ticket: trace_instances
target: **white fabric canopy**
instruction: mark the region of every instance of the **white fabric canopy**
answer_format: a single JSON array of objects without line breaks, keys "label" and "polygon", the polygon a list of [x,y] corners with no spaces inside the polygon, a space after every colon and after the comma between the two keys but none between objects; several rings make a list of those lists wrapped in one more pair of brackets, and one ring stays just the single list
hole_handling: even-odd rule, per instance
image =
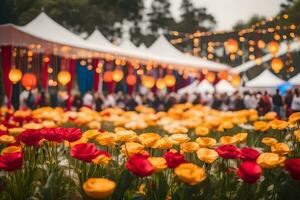
[{"label": "white fabric canopy", "polygon": [[148,49],[144,43],[140,44],[141,45],[137,48],[143,51],[147,51]]},{"label": "white fabric canopy", "polygon": [[95,29],[94,32],[85,40],[87,41],[94,44],[97,44],[110,47],[115,47],[115,45],[114,45],[101,33],[99,29]]},{"label": "white fabric canopy", "polygon": [[214,86],[208,81],[205,79],[203,80],[199,83],[195,89],[195,92],[201,93],[210,92],[208,93],[213,93],[215,90]]},{"label": "white fabric canopy", "polygon": [[119,47],[125,49],[138,50],[138,46],[137,48],[129,39],[126,39],[122,41],[119,45]]},{"label": "white fabric canopy", "polygon": [[236,87],[235,89],[227,80],[220,80],[215,86],[216,91],[219,93],[224,93],[231,94],[235,92],[236,91]]},{"label": "white fabric canopy", "polygon": [[199,83],[199,81],[197,80],[193,81],[192,83],[185,87],[178,90],[178,92],[179,94],[192,93],[194,92],[196,88]]},{"label": "white fabric canopy", "polygon": [[188,65],[193,65],[198,66],[201,68],[207,68],[208,70],[217,71],[228,70],[231,68],[228,66],[223,64],[217,63],[199,58],[194,56],[184,54],[173,46],[163,35],[160,35],[158,39],[148,48],[149,52],[171,58],[176,58],[180,60]]},{"label": "white fabric canopy", "polygon": [[288,82],[289,82],[294,85],[300,85],[300,73],[298,73],[298,74],[291,78],[290,78]]},{"label": "white fabric canopy", "polygon": [[278,86],[285,82],[285,81],[279,78],[273,74],[273,73],[266,69],[263,72],[253,79],[247,82],[246,83],[246,87],[261,88],[273,88]]},{"label": "white fabric canopy", "polygon": [[[257,65],[257,63],[254,59],[253,61],[249,61],[236,67],[231,69],[230,72],[235,73],[240,73],[246,71],[251,68]],[[287,53],[289,48],[287,43],[285,42],[284,42],[280,44],[280,47],[278,52],[276,55],[276,57],[279,57]],[[290,50],[291,52],[295,52],[300,50],[300,44],[298,40],[296,38],[290,45]],[[273,55],[271,54],[267,54],[261,58],[262,63],[264,63],[270,61],[273,57]]]}]

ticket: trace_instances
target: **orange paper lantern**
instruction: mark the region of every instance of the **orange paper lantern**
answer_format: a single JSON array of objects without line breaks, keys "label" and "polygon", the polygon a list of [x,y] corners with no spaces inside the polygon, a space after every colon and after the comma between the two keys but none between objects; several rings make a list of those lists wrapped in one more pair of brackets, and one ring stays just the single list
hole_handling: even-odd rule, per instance
[{"label": "orange paper lantern", "polygon": [[70,72],[66,71],[60,71],[58,74],[58,81],[64,86],[68,84],[71,80],[71,76]]},{"label": "orange paper lantern", "polygon": [[273,58],[271,62],[271,66],[273,70],[275,73],[279,73],[283,67],[283,63],[281,59],[279,58]]},{"label": "orange paper lantern", "polygon": [[218,75],[221,80],[227,80],[228,78],[228,73],[225,71],[221,71],[221,73],[220,71]]},{"label": "orange paper lantern", "polygon": [[238,42],[234,39],[228,39],[226,43],[225,42],[225,47],[227,51],[231,54],[233,54],[237,52],[238,50]]},{"label": "orange paper lantern", "polygon": [[237,74],[238,75],[233,75],[231,80],[231,84],[236,87],[240,86],[241,79],[239,75]]},{"label": "orange paper lantern", "polygon": [[268,50],[270,53],[274,55],[275,54],[279,51],[279,46],[278,42],[274,41],[271,41],[268,45]]},{"label": "orange paper lantern", "polygon": [[151,76],[143,76],[142,79],[142,83],[145,87],[150,89],[151,88],[155,85],[155,79]]},{"label": "orange paper lantern", "polygon": [[124,75],[122,70],[118,69],[117,69],[113,71],[113,80],[116,82],[118,82],[122,80]]},{"label": "orange paper lantern", "polygon": [[22,84],[25,88],[26,90],[30,90],[35,88],[37,83],[37,79],[35,75],[31,73],[26,73],[22,78]]},{"label": "orange paper lantern", "polygon": [[17,69],[11,69],[9,72],[9,80],[14,84],[15,84],[20,81],[22,77],[22,73],[21,70]]},{"label": "orange paper lantern", "polygon": [[160,79],[157,79],[156,83],[156,87],[161,90],[162,88],[163,90],[166,86],[165,80],[162,78],[158,78]]},{"label": "orange paper lantern", "polygon": [[113,72],[111,71],[106,71],[103,76],[103,81],[106,82],[112,82],[113,80]]},{"label": "orange paper lantern", "polygon": [[171,87],[175,85],[176,83],[176,78],[172,75],[166,75],[164,78],[164,79],[166,86]]},{"label": "orange paper lantern", "polygon": [[216,75],[212,72],[208,72],[207,76],[206,74],[206,79],[211,83],[213,83],[215,81]]},{"label": "orange paper lantern", "polygon": [[137,80],[136,76],[132,74],[129,74],[126,79],[126,83],[131,86],[135,85]]}]

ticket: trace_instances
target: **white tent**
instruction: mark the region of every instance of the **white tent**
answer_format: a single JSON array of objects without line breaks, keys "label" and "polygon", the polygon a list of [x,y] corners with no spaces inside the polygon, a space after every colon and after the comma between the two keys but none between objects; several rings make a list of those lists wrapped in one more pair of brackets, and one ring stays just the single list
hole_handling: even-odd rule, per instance
[{"label": "white tent", "polygon": [[178,92],[179,94],[192,93],[194,92],[196,88],[199,83],[199,81],[197,80],[193,81],[192,83],[185,87],[178,90]]},{"label": "white tent", "polygon": [[236,90],[237,89],[233,87],[228,81],[224,80],[220,80],[215,86],[216,91],[219,93],[224,93],[231,94],[235,92]]},{"label": "white tent", "polygon": [[98,44],[103,46],[114,47],[116,46],[114,45],[101,33],[99,29],[96,28],[94,31],[86,40],[87,41],[94,44]]},{"label": "white tent", "polygon": [[213,93],[215,90],[214,86],[208,81],[205,79],[203,80],[199,83],[195,89],[195,92],[201,93],[210,92],[208,93]]},{"label": "white tent", "polygon": [[206,60],[193,56],[184,54],[173,46],[163,35],[160,35],[158,39],[148,48],[149,52],[159,55],[171,58],[175,58],[179,60],[180,60],[187,65],[195,65],[200,67],[201,68],[207,68],[208,70],[217,71],[226,70],[230,69],[230,67],[226,65]]},{"label": "white tent", "polygon": [[246,83],[246,87],[259,88],[274,88],[280,85],[285,82],[285,81],[279,78],[273,74],[273,73],[266,69],[263,72],[253,79],[247,82]]},{"label": "white tent", "polygon": [[129,39],[126,39],[122,41],[119,45],[119,47],[125,49],[138,50],[138,46],[137,48]]},{"label": "white tent", "polygon": [[144,43],[140,44],[141,45],[137,48],[140,50],[144,51],[148,51],[148,49]]},{"label": "white tent", "polygon": [[289,81],[292,85],[296,85],[299,86],[300,84],[300,73],[299,73],[293,77],[289,79]]},{"label": "white tent", "polygon": [[[296,38],[290,45],[290,47],[287,46],[289,45],[285,42],[281,43],[280,46],[278,53],[277,52],[276,57],[279,57],[287,53],[288,51],[295,52],[300,50],[300,44],[298,40]],[[230,72],[235,73],[240,73],[246,71],[251,68],[257,65],[257,61],[255,60],[251,61],[249,61],[238,66],[230,70]],[[264,63],[270,61],[273,57],[273,55],[271,54],[267,54],[261,58],[261,62]]]}]

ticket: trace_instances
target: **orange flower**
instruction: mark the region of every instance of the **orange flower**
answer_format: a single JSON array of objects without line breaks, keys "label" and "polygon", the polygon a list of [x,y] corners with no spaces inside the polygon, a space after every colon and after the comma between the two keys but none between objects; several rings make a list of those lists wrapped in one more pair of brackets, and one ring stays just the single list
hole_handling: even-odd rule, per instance
[{"label": "orange flower", "polygon": [[269,128],[269,124],[267,122],[263,121],[255,121],[253,125],[255,130],[264,132],[268,130]]}]

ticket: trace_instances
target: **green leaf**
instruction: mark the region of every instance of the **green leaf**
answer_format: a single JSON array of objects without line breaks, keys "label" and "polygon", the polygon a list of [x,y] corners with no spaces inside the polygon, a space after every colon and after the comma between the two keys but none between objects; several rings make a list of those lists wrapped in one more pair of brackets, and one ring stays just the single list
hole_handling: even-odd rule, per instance
[{"label": "green leaf", "polygon": [[112,197],[112,199],[117,200],[122,200],[125,192],[129,188],[131,184],[136,178],[135,176],[131,174],[128,170],[125,169],[121,174],[119,180],[117,182],[117,186]]}]

